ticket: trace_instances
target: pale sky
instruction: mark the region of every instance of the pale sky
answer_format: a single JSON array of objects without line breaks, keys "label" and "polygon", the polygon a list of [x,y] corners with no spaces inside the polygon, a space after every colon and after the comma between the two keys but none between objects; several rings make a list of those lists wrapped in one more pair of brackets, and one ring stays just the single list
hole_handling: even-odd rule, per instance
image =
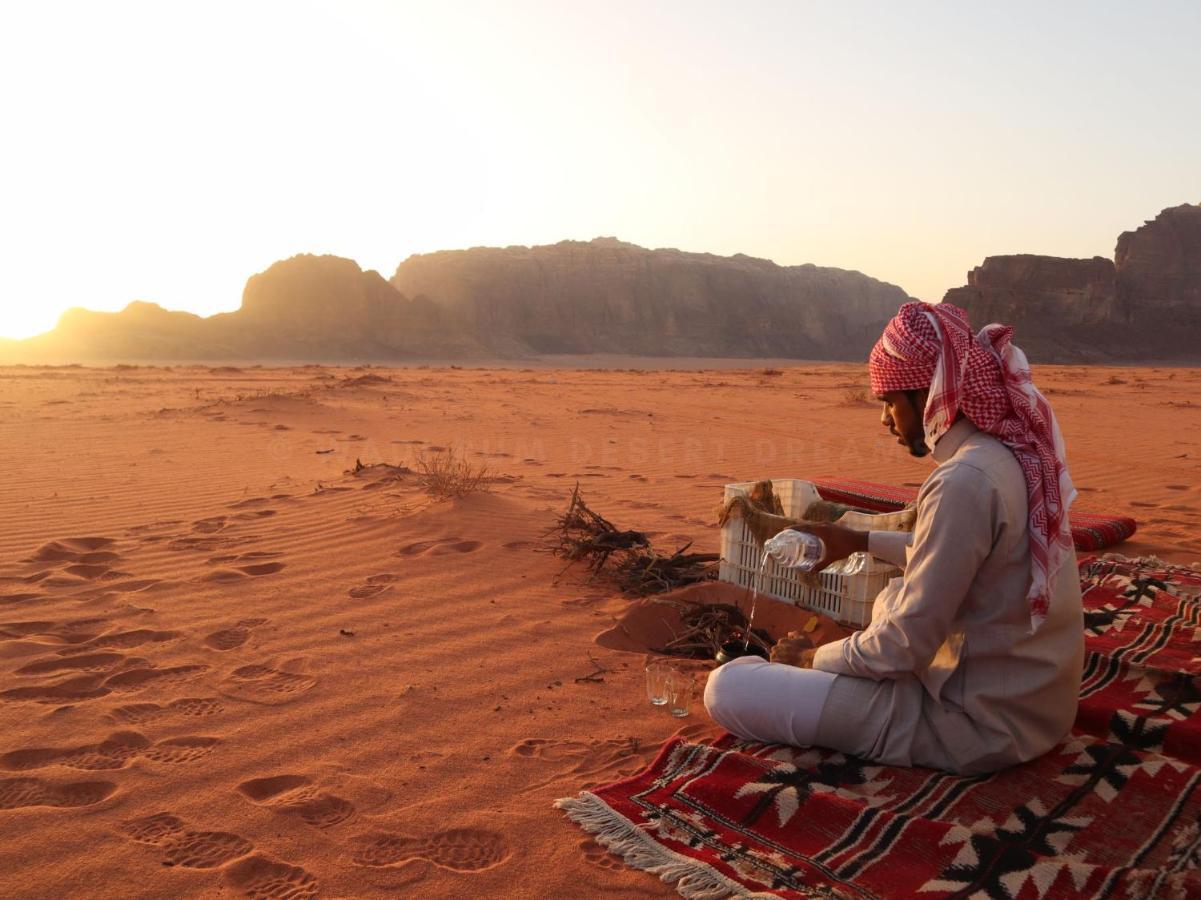
[{"label": "pale sky", "polygon": [[1071,256],[1111,255],[1117,235],[1172,205],[1201,201],[1201,3],[1193,2],[674,2],[453,2],[267,2],[0,2],[0,336],[20,337],[50,329],[64,308],[120,309],[135,298],[205,314],[238,308],[245,279],[279,259],[303,252],[345,255],[387,276],[412,252],[616,236],[637,244],[856,269],[934,301],[987,255],[1024,252]]}]

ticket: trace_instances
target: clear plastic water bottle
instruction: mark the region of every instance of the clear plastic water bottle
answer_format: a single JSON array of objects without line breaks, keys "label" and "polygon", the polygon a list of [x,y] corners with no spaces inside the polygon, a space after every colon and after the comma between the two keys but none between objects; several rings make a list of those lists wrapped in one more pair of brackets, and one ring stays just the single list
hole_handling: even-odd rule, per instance
[{"label": "clear plastic water bottle", "polygon": [[803,571],[811,571],[825,553],[825,543],[818,537],[808,532],[786,529],[764,542],[764,553],[773,559],[781,567],[797,569]]}]

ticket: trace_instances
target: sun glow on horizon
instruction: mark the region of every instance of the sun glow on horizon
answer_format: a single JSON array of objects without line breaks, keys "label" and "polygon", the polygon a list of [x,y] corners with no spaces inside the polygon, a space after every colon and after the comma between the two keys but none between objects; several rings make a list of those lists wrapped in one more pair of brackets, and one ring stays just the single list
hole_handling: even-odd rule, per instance
[{"label": "sun glow on horizon", "polygon": [[444,5],[358,0],[337,4],[274,1],[183,5],[139,2],[6,5],[0,15],[0,75],[13,89],[0,98],[7,134],[0,157],[0,336],[25,337],[49,330],[69,306],[115,311],[138,299],[204,315],[238,308],[246,278],[295,253],[334,253],[387,276],[411,253],[486,245],[539,244],[611,234],[636,244],[856,269],[934,301],[989,254],[1028,252],[1072,256],[1111,255],[1116,236],[1168,206],[1201,199],[1193,151],[1201,142],[1201,120],[1169,111],[1192,109],[1201,66],[1191,46],[1201,15],[1192,3],[1161,4],[1152,18],[1117,3],[1094,4],[1088,17],[1030,2],[968,9],[935,3],[755,4],[618,2],[603,11],[539,0]]}]

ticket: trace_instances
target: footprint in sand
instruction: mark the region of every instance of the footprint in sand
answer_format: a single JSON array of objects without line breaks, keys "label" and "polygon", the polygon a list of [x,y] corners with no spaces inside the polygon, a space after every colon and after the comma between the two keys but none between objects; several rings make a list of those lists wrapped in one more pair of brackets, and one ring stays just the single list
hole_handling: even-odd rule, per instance
[{"label": "footprint in sand", "polygon": [[[30,557],[26,558],[23,562],[80,562],[100,551],[112,552],[107,549],[116,544],[115,539],[104,537],[77,537],[48,542],[41,547]],[[93,557],[90,561],[94,562],[101,561]],[[113,559],[119,558],[113,553]]]},{"label": "footprint in sand", "polygon": [[157,762],[168,763],[190,762],[208,755],[221,741],[211,737],[189,736],[173,738],[154,743],[138,732],[119,732],[98,743],[71,748],[42,748],[11,751],[0,756],[0,768],[12,771],[25,771],[55,766],[87,770],[108,770],[125,768],[133,759],[140,756]]},{"label": "footprint in sand", "polygon": [[586,862],[592,866],[611,871],[620,871],[626,868],[622,860],[616,855],[609,852],[592,838],[583,839],[577,847],[584,856]]},{"label": "footprint in sand", "polygon": [[164,587],[168,587],[170,583],[165,583],[158,579],[133,579],[107,584],[104,590],[113,592],[128,593],[141,592],[160,585]]},{"label": "footprint in sand", "polygon": [[239,554],[227,554],[210,558],[207,563],[213,565],[227,565],[237,563],[246,564],[263,562],[280,558],[284,554],[276,551],[253,551]]},{"label": "footprint in sand", "polygon": [[235,509],[240,509],[264,506],[270,502],[272,498],[260,497],[248,498],[228,504],[228,508]]},{"label": "footprint in sand", "polygon": [[169,813],[160,813],[126,821],[118,825],[118,831],[134,842],[158,848],[163,852],[162,865],[199,869],[217,868],[253,852],[255,847],[243,837],[227,832],[197,831],[190,829],[183,820]]},{"label": "footprint in sand", "polygon": [[123,732],[114,734],[99,743],[72,748],[43,748],[11,751],[0,756],[0,768],[12,771],[24,771],[43,768],[56,765],[83,770],[108,770],[124,768],[131,759],[150,746],[150,741],[138,732]]},{"label": "footprint in sand", "polygon": [[348,589],[348,596],[355,599],[363,599],[374,596],[387,590],[389,585],[398,580],[398,576],[391,573],[381,573],[367,577],[364,584]]},{"label": "footprint in sand", "polygon": [[195,521],[192,525],[192,531],[202,534],[212,534],[223,530],[226,526],[227,517],[223,516],[217,516]]},{"label": "footprint in sand", "polygon": [[221,682],[220,689],[222,693],[233,698],[266,705],[278,705],[292,702],[312,689],[319,679],[300,672],[292,672],[288,668],[303,668],[303,661],[293,661],[278,668],[266,665],[247,665],[234,670]]},{"label": "footprint in sand", "polygon": [[[127,649],[148,644],[169,642],[177,639],[181,636],[180,632],[173,631],[146,629],[136,629],[128,631],[100,635],[86,642],[86,648],[91,649],[95,648],[114,649]],[[80,648],[60,651],[60,655],[77,652]]]},{"label": "footprint in sand", "polygon": [[564,778],[600,775],[627,777],[644,768],[657,748],[643,746],[639,738],[629,737],[621,739],[612,739],[590,743],[566,740],[544,739],[528,739],[513,747],[510,752],[517,756],[553,764],[559,771],[549,778],[527,785],[523,790],[532,790],[546,786]]},{"label": "footprint in sand", "polygon": [[538,546],[537,542],[531,541],[512,541],[502,545],[503,549],[515,551],[533,549]]},{"label": "footprint in sand", "polygon": [[307,900],[318,896],[318,880],[303,868],[285,863],[262,854],[255,854],[232,864],[224,871],[224,879],[232,887],[253,900]]},{"label": "footprint in sand", "polygon": [[62,575],[53,575],[48,577],[41,582],[41,586],[51,588],[72,588],[87,587],[90,583],[87,579],[83,579],[76,576]]},{"label": "footprint in sand", "polygon": [[47,636],[61,643],[77,645],[98,638],[109,623],[110,619],[97,617],[64,622],[34,621],[12,622],[0,624],[0,635],[12,637]]},{"label": "footprint in sand", "polygon": [[451,553],[467,553],[476,551],[483,546],[481,542],[465,540],[458,538],[443,538],[416,542],[400,548],[398,555],[407,557],[418,556],[433,556]]},{"label": "footprint in sand", "polygon": [[168,550],[179,552],[209,552],[246,543],[255,538],[249,536],[243,539],[206,537],[185,537],[172,539],[167,545]]},{"label": "footprint in sand", "polygon": [[131,704],[114,708],[108,716],[115,721],[127,724],[146,724],[164,719],[186,717],[207,717],[224,711],[224,705],[215,698],[182,698],[165,705],[151,703]]},{"label": "footprint in sand", "polygon": [[229,583],[238,582],[250,577],[259,577],[277,573],[285,568],[285,563],[271,562],[242,566],[233,569],[219,568],[199,578],[198,582],[215,583]]},{"label": "footprint in sand", "polygon": [[55,674],[65,672],[93,672],[108,671],[125,662],[127,658],[124,654],[113,652],[98,652],[32,662],[17,669],[15,674],[25,676]]},{"label": "footprint in sand", "polygon": [[309,778],[302,775],[280,775],[271,777],[248,780],[238,785],[238,791],[254,803],[282,813],[297,816],[307,823],[319,828],[328,828],[346,821],[356,813],[356,807],[352,802],[322,789]]},{"label": "footprint in sand", "polygon": [[32,777],[22,777],[9,779],[0,779],[0,810],[9,810],[32,807],[77,808],[95,805],[113,795],[118,788],[113,782],[97,781],[66,783],[55,783]]},{"label": "footprint in sand", "polygon": [[87,537],[78,537],[68,538],[64,540],[67,545],[81,552],[92,552],[111,547],[116,544],[116,539],[103,536],[89,536]]},{"label": "footprint in sand", "polygon": [[66,567],[64,571],[74,576],[90,580],[98,579],[111,571],[111,566],[103,564],[91,564],[77,563]]},{"label": "footprint in sand", "polygon": [[75,562],[80,555],[59,541],[53,541],[43,545],[32,555],[21,561],[28,563],[62,562],[66,561]]},{"label": "footprint in sand", "polygon": [[267,623],[267,619],[262,618],[243,619],[234,626],[211,633],[205,639],[205,644],[211,648],[220,651],[229,651],[242,646],[248,639],[252,629]]},{"label": "footprint in sand", "polygon": [[0,700],[8,702],[30,702],[46,704],[70,704],[103,697],[111,693],[111,689],[103,684],[104,679],[102,675],[84,675],[48,686],[36,686],[8,689],[0,692]]},{"label": "footprint in sand", "polygon": [[159,688],[184,683],[198,677],[207,672],[210,667],[202,663],[163,668],[135,668],[112,675],[104,683],[104,687],[111,691],[124,692],[134,692],[143,690],[152,686]]},{"label": "footprint in sand", "polygon": [[273,509],[263,509],[236,514],[233,518],[240,520],[250,520],[275,516],[278,512]]},{"label": "footprint in sand", "polygon": [[221,743],[221,739],[204,736],[182,736],[159,741],[141,752],[141,756],[156,762],[173,764],[191,762],[209,755],[215,747]]},{"label": "footprint in sand", "polygon": [[456,828],[419,836],[409,836],[378,832],[362,835],[355,839],[351,849],[351,860],[355,865],[373,868],[404,865],[412,861],[423,860],[443,868],[459,872],[480,872],[504,863],[512,856],[512,850],[503,836],[493,831],[475,828]]}]

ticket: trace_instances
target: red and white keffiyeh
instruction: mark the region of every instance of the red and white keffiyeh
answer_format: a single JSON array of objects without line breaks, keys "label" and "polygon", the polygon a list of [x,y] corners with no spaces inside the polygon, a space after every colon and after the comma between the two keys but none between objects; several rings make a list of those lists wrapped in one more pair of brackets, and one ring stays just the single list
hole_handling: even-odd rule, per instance
[{"label": "red and white keffiyeh", "polygon": [[1028,593],[1032,632],[1046,619],[1049,607],[1049,579],[1068,557],[1073,546],[1068,511],[1076,495],[1067,469],[1064,445],[1056,419],[1048,402],[1034,386],[1026,356],[1010,342],[1013,328],[992,323],[973,336],[965,311],[948,303],[909,302],[902,306],[872,350],[868,362],[873,393],[930,388],[923,418],[927,445],[932,449],[961,411],[971,422],[1009,447],[1021,465],[1027,483],[1032,581]]}]

